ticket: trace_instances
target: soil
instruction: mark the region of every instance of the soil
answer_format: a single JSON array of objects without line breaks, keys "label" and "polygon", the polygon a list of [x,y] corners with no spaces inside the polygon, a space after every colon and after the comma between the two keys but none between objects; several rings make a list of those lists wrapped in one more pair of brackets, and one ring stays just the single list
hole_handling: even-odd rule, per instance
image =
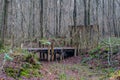
[{"label": "soil", "polygon": [[[81,65],[82,56],[81,58],[81,56],[76,56],[78,57],[71,57],[61,61],[49,62],[44,62],[46,61],[41,62],[42,67],[40,71],[41,72],[43,76],[40,78],[33,77],[28,79],[24,77],[20,78],[23,80],[99,80],[101,76],[105,75],[100,71],[97,71],[96,69]],[[18,80],[13,78],[12,78],[8,76],[2,71],[2,73],[0,73],[0,80]],[[1,60],[0,62],[1,64]]]}]

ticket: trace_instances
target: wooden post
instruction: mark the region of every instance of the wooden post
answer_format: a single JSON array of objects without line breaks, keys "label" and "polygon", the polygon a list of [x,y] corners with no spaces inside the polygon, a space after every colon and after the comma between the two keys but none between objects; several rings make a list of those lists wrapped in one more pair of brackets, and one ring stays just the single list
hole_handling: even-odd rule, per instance
[{"label": "wooden post", "polygon": [[62,57],[62,52],[60,55],[60,60],[64,59]]},{"label": "wooden post", "polygon": [[50,61],[50,45],[48,48],[48,61]]},{"label": "wooden post", "polygon": [[40,60],[42,60],[42,53],[40,51]]},{"label": "wooden post", "polygon": [[45,61],[47,59],[47,55],[46,52],[44,58],[45,56]]},{"label": "wooden post", "polygon": [[54,59],[56,62],[56,54],[58,53],[54,52]]},{"label": "wooden post", "polygon": [[51,46],[51,51],[52,55],[51,53],[52,57],[51,55],[52,59],[53,62],[54,58],[54,43],[52,41]]},{"label": "wooden post", "polygon": [[77,47],[75,47],[74,55],[76,58],[77,54]]}]

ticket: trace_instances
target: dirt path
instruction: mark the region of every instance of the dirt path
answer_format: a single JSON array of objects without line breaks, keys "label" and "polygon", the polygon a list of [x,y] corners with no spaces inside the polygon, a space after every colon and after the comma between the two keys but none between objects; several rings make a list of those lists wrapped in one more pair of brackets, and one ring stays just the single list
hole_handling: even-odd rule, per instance
[{"label": "dirt path", "polygon": [[43,70],[47,72],[43,75],[45,75],[43,78],[43,80],[100,80],[100,77],[104,75],[102,73],[97,71],[94,69],[88,69],[90,68],[86,66],[82,66],[80,63],[81,60],[80,57],[73,57],[71,58],[70,58],[60,62],[49,62],[51,63],[46,62],[42,63],[44,68]]},{"label": "dirt path", "polygon": [[[94,69],[90,69],[89,67],[81,65],[81,57],[72,57],[67,59],[66,59],[60,62],[41,62],[42,66],[42,70],[41,68],[40,73],[42,73],[43,77],[42,75],[42,78],[31,78],[27,79],[23,77],[21,80],[100,80],[100,77],[104,75],[105,74],[103,74],[100,72]],[[1,75],[0,73],[0,80],[1,80],[1,78],[4,78],[4,80],[17,80],[12,78],[11,78],[6,75],[3,73]]]}]

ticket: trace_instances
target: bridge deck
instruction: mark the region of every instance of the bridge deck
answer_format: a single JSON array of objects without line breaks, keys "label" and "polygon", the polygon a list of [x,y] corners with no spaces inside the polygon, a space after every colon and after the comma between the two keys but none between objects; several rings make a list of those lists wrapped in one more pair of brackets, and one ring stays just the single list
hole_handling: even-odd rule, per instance
[{"label": "bridge deck", "polygon": [[[33,51],[37,51],[48,50],[48,48],[23,48],[26,50]],[[66,50],[74,50],[76,48],[72,47],[55,47],[54,50],[63,50],[61,49]]]},{"label": "bridge deck", "polygon": [[56,55],[57,54],[59,54],[61,57],[64,56],[62,53],[68,53],[68,54],[72,52],[73,54],[75,52],[75,48],[73,47],[54,47],[54,52],[55,53],[51,54],[52,52],[50,47],[50,54],[49,52],[48,54],[49,51],[48,50],[49,48],[45,47],[47,48],[24,48],[24,50],[27,50],[31,52],[39,52],[40,54],[40,59],[44,58],[43,59],[45,58],[45,55],[47,55],[47,60],[49,60],[48,57],[48,55],[51,55],[52,58],[53,56],[55,61]]}]

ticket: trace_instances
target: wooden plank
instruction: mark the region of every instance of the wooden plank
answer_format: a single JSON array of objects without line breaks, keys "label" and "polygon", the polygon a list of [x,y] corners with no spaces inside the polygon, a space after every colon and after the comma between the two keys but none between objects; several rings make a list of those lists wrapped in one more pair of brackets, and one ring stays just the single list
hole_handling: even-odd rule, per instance
[{"label": "wooden plank", "polygon": [[[40,52],[41,54],[46,53],[48,53],[48,57],[50,58],[50,54],[51,50],[50,48],[28,48],[24,49],[27,50],[31,52]],[[54,50],[54,54],[59,53],[57,54],[61,54],[62,49],[64,52],[75,52],[75,48],[71,47],[55,47]],[[50,59],[49,58],[49,60],[50,60]]]},{"label": "wooden plank", "polygon": [[[54,50],[63,50],[61,49],[66,50],[74,50],[76,48],[72,47],[54,47]],[[23,50],[27,50],[31,51],[35,50],[34,51],[47,50],[49,49],[47,48],[23,48]]]}]

